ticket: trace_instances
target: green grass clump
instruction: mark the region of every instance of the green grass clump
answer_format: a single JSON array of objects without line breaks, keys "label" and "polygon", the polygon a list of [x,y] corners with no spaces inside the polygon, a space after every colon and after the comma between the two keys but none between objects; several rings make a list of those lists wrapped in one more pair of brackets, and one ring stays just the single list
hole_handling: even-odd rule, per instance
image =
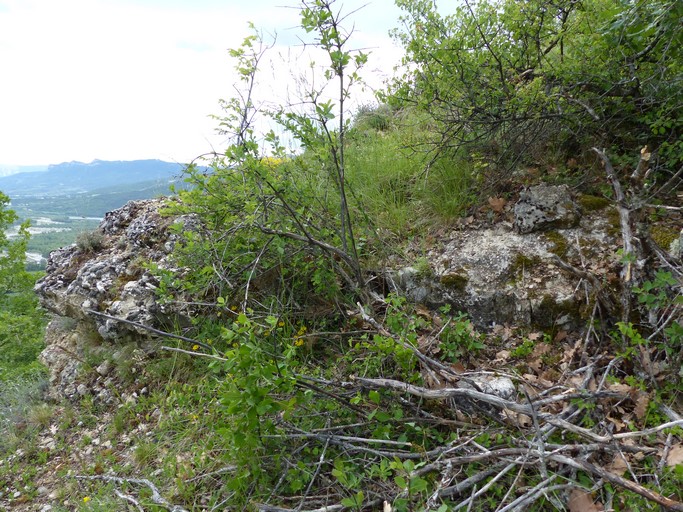
[{"label": "green grass clump", "polygon": [[363,215],[381,228],[394,233],[405,233],[417,228],[416,221],[432,217],[449,218],[462,215],[475,201],[475,182],[473,169],[468,160],[457,155],[444,155],[434,160],[429,155],[405,148],[425,138],[426,131],[423,120],[413,113],[394,113],[390,121],[379,122],[375,118],[384,119],[390,114],[380,107],[375,111],[363,111],[357,118],[356,124],[349,134],[349,144],[346,150],[346,176]]},{"label": "green grass clump", "polygon": [[76,238],[76,245],[83,253],[91,253],[100,249],[104,242],[104,236],[102,232],[97,229],[90,231],[85,231],[78,234]]}]

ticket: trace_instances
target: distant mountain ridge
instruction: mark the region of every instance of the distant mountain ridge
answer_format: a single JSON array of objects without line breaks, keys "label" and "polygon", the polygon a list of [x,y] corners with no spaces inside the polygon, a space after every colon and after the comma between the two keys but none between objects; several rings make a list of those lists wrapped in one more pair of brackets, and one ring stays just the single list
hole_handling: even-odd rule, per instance
[{"label": "distant mountain ridge", "polygon": [[149,159],[149,160],[117,161],[94,160],[92,163],[70,162],[47,166],[46,171],[23,172],[0,177],[0,190],[13,199],[25,197],[71,195],[70,194],[86,193],[106,188],[145,182],[145,183],[156,182],[160,185],[170,183],[180,176],[185,165],[182,164]]}]

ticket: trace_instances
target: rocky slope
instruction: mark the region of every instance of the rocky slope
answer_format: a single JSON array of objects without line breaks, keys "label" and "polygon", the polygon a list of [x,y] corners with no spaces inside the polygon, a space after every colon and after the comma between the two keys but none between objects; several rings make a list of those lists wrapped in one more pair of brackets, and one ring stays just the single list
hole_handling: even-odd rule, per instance
[{"label": "rocky slope", "polygon": [[[409,266],[405,262],[386,275],[390,285],[414,301],[432,308],[449,304],[453,309],[466,312],[481,329],[497,325],[537,325],[541,327],[581,326],[587,315],[581,308],[586,293],[579,278],[558,266],[558,256],[598,275],[609,276],[612,264],[605,256],[615,252],[615,231],[608,209],[584,213],[567,188],[542,186],[525,191],[516,205],[495,205],[493,221],[485,225],[464,221],[461,226],[438,233],[423,257]],[[83,381],[78,370],[91,355],[104,353],[115,361],[121,358],[141,361],[158,346],[158,336],[151,330],[186,324],[191,311],[177,305],[160,304],[155,295],[158,283],[145,263],[150,261],[160,268],[174,269],[169,255],[179,234],[169,229],[174,222],[182,222],[185,229],[194,229],[196,220],[190,217],[176,219],[160,215],[161,199],[129,203],[115,211],[108,213],[90,242],[61,249],[52,253],[45,276],[36,287],[42,306],[55,315],[47,331],[42,361],[49,367],[52,396],[73,399],[90,393],[105,402],[112,400],[112,381],[107,364],[97,366],[94,378]]]}]

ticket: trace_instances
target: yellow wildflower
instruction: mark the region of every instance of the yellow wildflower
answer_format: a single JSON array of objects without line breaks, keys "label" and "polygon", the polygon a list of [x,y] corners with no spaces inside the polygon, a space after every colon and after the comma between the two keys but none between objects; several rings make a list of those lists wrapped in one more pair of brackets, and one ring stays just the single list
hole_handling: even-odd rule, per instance
[{"label": "yellow wildflower", "polygon": [[88,496],[84,496],[86,497],[83,497],[83,502],[86,503],[90,501],[92,499]]},{"label": "yellow wildflower", "polygon": [[201,347],[198,344],[194,344],[192,347],[193,352],[194,351],[196,351]]},{"label": "yellow wildflower", "polygon": [[285,322],[283,321],[279,321],[278,323],[278,327],[283,327],[285,326]]},{"label": "yellow wildflower", "polygon": [[304,340],[301,338],[297,338],[294,343],[295,346],[299,347],[303,345],[304,344]]}]

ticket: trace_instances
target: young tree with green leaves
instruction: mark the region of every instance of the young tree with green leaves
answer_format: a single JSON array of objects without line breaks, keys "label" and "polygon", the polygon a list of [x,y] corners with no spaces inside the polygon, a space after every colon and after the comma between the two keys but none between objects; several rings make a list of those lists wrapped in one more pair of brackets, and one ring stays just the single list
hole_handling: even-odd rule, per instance
[{"label": "young tree with green leaves", "polygon": [[27,274],[25,270],[25,256],[26,248],[30,235],[28,231],[29,223],[28,220],[21,224],[15,237],[10,237],[7,232],[19,218],[14,211],[8,208],[10,201],[9,197],[0,192],[0,295],[19,291],[25,287],[27,280]]},{"label": "young tree with green leaves", "polygon": [[[42,370],[37,361],[38,354],[42,348],[43,330],[45,326],[43,315],[38,308],[37,299],[32,289],[36,275],[25,271],[26,262],[25,257],[26,248],[30,235],[28,231],[29,222],[25,221],[19,226],[16,236],[9,237],[8,232],[18,220],[16,213],[8,207],[10,199],[0,191],[0,381],[11,379]],[[4,398],[0,397],[0,405]]]}]

